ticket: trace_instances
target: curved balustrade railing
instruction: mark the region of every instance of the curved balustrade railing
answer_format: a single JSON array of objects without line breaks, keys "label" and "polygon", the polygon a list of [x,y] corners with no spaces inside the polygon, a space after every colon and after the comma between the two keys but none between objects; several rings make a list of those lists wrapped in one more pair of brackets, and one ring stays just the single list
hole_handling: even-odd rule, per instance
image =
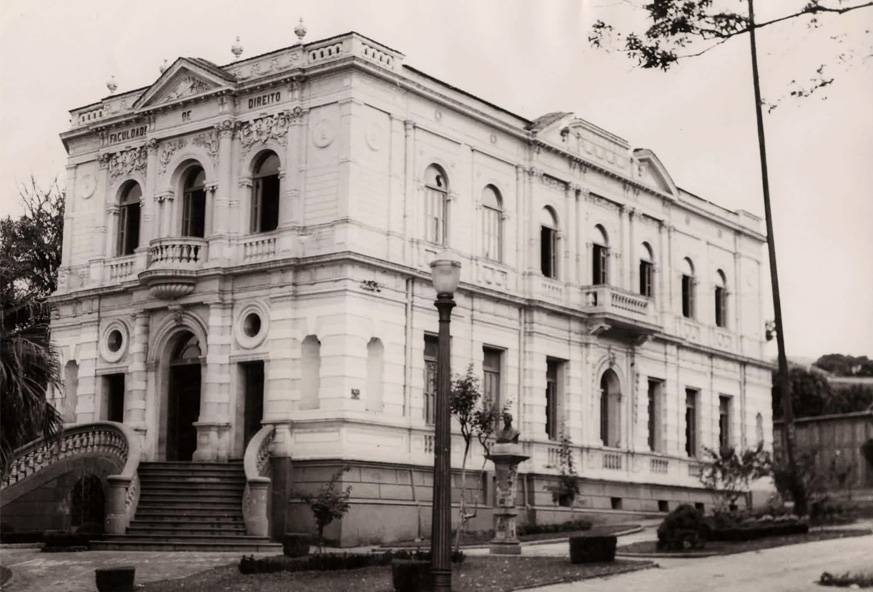
[{"label": "curved balustrade railing", "polygon": [[273,425],[265,425],[255,435],[248,444],[244,457],[244,466],[246,482],[242,505],[243,516],[247,534],[251,536],[269,536],[268,501],[269,490],[271,483],[270,446],[274,436],[275,430]]},{"label": "curved balustrade railing", "polygon": [[67,427],[58,443],[38,439],[16,450],[0,485],[0,490],[6,490],[32,476],[55,467],[60,463],[78,457],[87,457],[101,456],[120,467],[120,473],[106,477],[110,484],[109,501],[109,512],[106,518],[105,531],[111,534],[123,534],[135,513],[139,498],[139,485],[137,470],[142,455],[138,436],[129,426],[114,422],[95,422]]}]

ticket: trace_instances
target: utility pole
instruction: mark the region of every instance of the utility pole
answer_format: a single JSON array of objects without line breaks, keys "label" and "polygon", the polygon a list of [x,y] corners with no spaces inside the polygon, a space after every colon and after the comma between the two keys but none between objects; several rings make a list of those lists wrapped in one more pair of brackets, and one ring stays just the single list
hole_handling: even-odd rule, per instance
[{"label": "utility pole", "polygon": [[774,234],[771,211],[765,139],[757,59],[754,12],[754,0],[749,0],[749,30],[751,50],[752,69],[762,181],[772,294],[773,298],[778,355],[777,385],[782,400],[785,440],[785,448],[788,462],[789,486],[795,504],[794,511],[796,515],[805,515],[807,511],[806,495],[801,477],[798,472],[795,454],[796,437],[782,319]]}]

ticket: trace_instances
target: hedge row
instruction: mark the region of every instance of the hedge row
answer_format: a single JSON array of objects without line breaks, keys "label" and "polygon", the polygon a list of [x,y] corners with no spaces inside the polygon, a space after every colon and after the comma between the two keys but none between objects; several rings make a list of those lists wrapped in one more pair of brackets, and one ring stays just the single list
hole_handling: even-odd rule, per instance
[{"label": "hedge row", "polygon": [[810,526],[806,523],[792,522],[790,523],[775,523],[763,525],[761,524],[743,527],[720,529],[706,529],[704,535],[706,539],[714,541],[725,541],[738,542],[755,540],[768,537],[792,535],[797,534],[807,534]]},{"label": "hedge row", "polygon": [[[393,560],[409,560],[430,561],[430,552],[408,551],[402,550],[367,554],[333,553],[317,554],[304,557],[292,558],[282,556],[257,559],[252,556],[243,556],[239,564],[239,571],[244,574],[307,571],[330,571],[356,569],[365,567],[390,565]],[[463,552],[453,552],[451,558],[453,563],[462,563],[466,557]]]},{"label": "hedge row", "polygon": [[517,535],[519,536],[546,533],[554,533],[580,531],[590,530],[592,527],[592,523],[585,520],[578,519],[576,520],[554,524],[525,524],[517,527]]}]

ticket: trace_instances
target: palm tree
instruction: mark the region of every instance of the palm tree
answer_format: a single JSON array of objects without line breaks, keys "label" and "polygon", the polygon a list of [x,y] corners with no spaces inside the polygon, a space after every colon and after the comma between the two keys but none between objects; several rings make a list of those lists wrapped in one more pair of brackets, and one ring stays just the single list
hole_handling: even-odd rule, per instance
[{"label": "palm tree", "polygon": [[0,315],[0,475],[5,475],[9,463],[15,450],[35,438],[58,439],[63,429],[62,416],[48,400],[46,395],[50,388],[57,388],[60,384],[60,369],[57,353],[50,339],[48,306],[41,302],[21,300],[10,285],[2,290],[2,311]]}]

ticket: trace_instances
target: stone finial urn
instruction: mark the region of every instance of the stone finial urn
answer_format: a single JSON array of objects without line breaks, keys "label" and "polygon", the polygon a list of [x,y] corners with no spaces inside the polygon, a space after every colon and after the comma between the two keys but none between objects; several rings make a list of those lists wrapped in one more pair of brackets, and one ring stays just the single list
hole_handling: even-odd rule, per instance
[{"label": "stone finial urn", "polygon": [[522,453],[521,446],[518,442],[519,434],[511,425],[512,417],[507,412],[504,416],[505,427],[496,434],[498,440],[490,449],[488,457],[495,465],[496,487],[496,509],[494,517],[494,525],[495,535],[490,544],[490,554],[521,555],[521,547],[516,532],[518,512],[515,505],[518,465],[530,457]]}]

